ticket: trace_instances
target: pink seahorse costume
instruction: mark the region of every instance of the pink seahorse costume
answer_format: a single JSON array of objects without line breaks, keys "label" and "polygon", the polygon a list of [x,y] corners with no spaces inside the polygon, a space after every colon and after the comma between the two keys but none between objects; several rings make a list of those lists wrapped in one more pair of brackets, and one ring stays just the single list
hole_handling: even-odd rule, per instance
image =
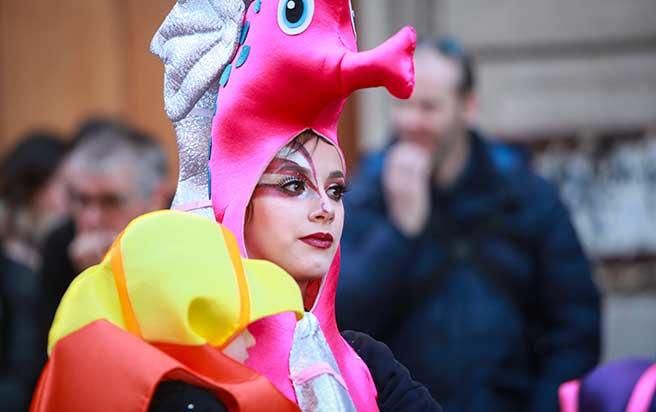
[{"label": "pink seahorse costume", "polygon": [[[231,64],[225,68],[221,77],[217,103],[217,111],[212,123],[212,145],[210,161],[211,199],[215,217],[236,235],[243,255],[247,255],[243,235],[246,209],[256,184],[269,163],[280,149],[305,130],[311,129],[339,148],[337,132],[338,120],[347,97],[356,89],[384,86],[396,97],[409,98],[414,86],[414,70],[412,58],[416,42],[416,34],[412,28],[406,27],[379,47],[366,52],[358,52],[350,0],[256,0],[251,3],[245,18],[239,47]],[[356,409],[362,411],[376,411],[376,391],[367,367],[340,335],[335,321],[334,302],[340,263],[338,252],[327,275],[314,289],[317,294],[311,314],[315,317],[338,365],[340,376]],[[296,324],[294,316],[282,315],[265,319],[250,328],[258,343],[250,352],[248,365],[264,375],[291,400],[297,398],[290,373],[290,361]]]}]

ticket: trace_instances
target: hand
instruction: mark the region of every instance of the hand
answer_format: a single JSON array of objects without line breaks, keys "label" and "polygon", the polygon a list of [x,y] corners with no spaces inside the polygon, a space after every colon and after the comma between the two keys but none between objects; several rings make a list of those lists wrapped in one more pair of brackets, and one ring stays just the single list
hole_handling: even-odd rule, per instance
[{"label": "hand", "polygon": [[388,209],[392,222],[405,236],[412,237],[416,236],[423,231],[427,223],[430,212],[431,157],[430,152],[417,144],[409,142],[400,142],[391,148],[385,162],[383,173],[383,188]]},{"label": "hand", "polygon": [[80,273],[87,268],[100,262],[109,249],[115,237],[114,233],[105,231],[82,232],[76,235],[69,247],[69,256],[76,270]]}]

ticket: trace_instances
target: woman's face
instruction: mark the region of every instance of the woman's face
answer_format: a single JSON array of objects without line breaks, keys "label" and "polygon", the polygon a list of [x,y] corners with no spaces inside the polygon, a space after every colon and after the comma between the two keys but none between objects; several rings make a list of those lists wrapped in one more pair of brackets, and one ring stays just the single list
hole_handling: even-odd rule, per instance
[{"label": "woman's face", "polygon": [[245,241],[249,258],[268,260],[285,269],[298,283],[303,291],[308,282],[322,277],[327,273],[335,255],[342,233],[344,217],[342,198],[345,191],[345,176],[340,155],[332,145],[319,138],[312,138],[302,144],[289,145],[281,150],[267,168],[254,191],[245,228]]}]

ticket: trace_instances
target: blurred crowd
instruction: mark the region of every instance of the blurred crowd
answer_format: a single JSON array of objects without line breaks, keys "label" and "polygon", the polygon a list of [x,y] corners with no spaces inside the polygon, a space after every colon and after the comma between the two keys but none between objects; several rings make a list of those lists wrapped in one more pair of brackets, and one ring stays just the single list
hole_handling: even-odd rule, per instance
[{"label": "blurred crowd", "polygon": [[113,120],[91,119],[81,124],[75,135],[68,139],[48,131],[40,131],[23,136],[15,147],[6,153],[0,167],[0,225],[1,231],[0,268],[0,396],[3,411],[26,411],[38,375],[46,359],[47,333],[60,299],[74,277],[88,267],[99,262],[117,235],[130,220],[146,212],[168,207],[171,193],[167,185],[168,169],[166,157],[161,147],[152,138],[129,126]]},{"label": "blurred crowd", "polygon": [[574,148],[553,145],[538,157],[536,167],[547,177],[558,184],[565,203],[571,208],[574,221],[586,250],[594,257],[615,256],[653,255],[656,251],[656,184],[656,134],[647,132],[644,136],[639,136],[623,141],[611,142],[598,139],[587,141]]},{"label": "blurred crowd", "polygon": [[[421,42],[416,53],[417,89],[412,99],[393,105],[391,141],[382,151],[363,156],[346,199],[346,222],[342,245],[342,269],[337,310],[341,328],[367,332],[388,344],[399,360],[427,387],[448,412],[483,411],[558,411],[560,385],[585,376],[598,365],[600,352],[600,296],[593,279],[591,267],[556,187],[535,173],[522,152],[498,142],[477,126],[476,70],[472,59],[454,38],[442,38]],[[0,166],[0,397],[5,411],[24,410],[46,356],[47,331],[63,293],[76,275],[100,260],[117,235],[131,219],[146,212],[168,207],[171,193],[167,185],[168,168],[163,151],[153,139],[123,123],[95,118],[86,122],[68,139],[46,131],[26,135],[5,155]],[[612,372],[613,379],[626,380],[630,389],[650,365],[646,362],[626,373]],[[592,389],[589,402],[603,402]],[[626,401],[631,394],[628,388],[620,397]]]}]

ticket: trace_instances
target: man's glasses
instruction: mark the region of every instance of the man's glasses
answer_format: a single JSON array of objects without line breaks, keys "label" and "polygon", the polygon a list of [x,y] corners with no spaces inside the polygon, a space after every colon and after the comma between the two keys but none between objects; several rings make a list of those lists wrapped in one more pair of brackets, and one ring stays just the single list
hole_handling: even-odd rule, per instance
[{"label": "man's glasses", "polygon": [[89,194],[80,192],[74,189],[69,189],[69,197],[72,207],[80,209],[95,206],[103,210],[111,211],[120,209],[126,206],[129,202],[127,196],[116,193],[103,193],[91,195]]}]

